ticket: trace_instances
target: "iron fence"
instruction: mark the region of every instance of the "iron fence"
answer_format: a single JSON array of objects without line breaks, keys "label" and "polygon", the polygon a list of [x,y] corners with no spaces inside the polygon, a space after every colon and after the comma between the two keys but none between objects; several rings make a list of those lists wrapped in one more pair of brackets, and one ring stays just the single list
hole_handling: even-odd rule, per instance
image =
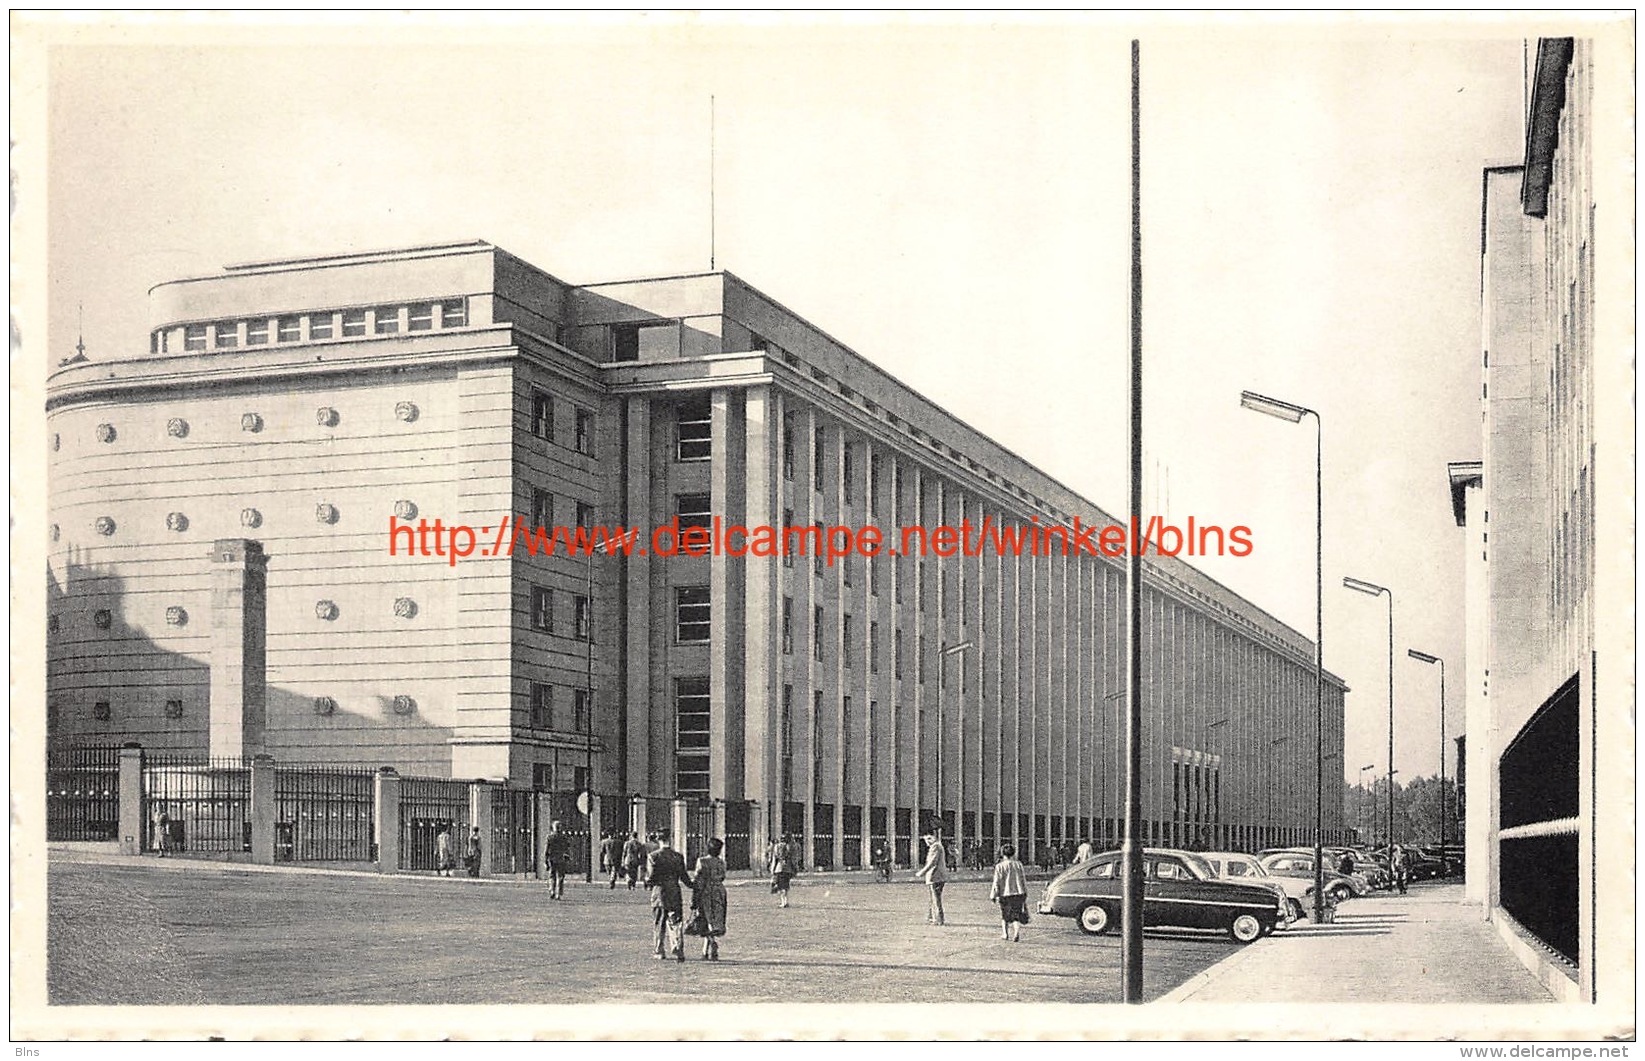
[{"label": "iron fence", "polygon": [[715,805],[709,801],[692,801],[686,805],[686,834],[679,846],[688,867],[693,866],[697,858],[708,853],[707,841],[715,835],[716,822]]},{"label": "iron fence", "polygon": [[69,749],[49,753],[47,761],[47,839],[51,841],[102,841],[118,839],[119,798],[118,793],[120,748],[110,746]]},{"label": "iron fence", "polygon": [[750,849],[751,805],[747,800],[726,802],[725,844],[724,855],[727,869],[733,871],[749,869],[751,864]]},{"label": "iron fence", "polygon": [[400,783],[400,823],[399,868],[405,870],[433,870],[437,868],[438,837],[442,831],[449,832],[451,849],[454,858],[461,864],[470,834],[469,782],[446,779],[403,777]]},{"label": "iron fence", "polygon": [[251,851],[250,798],[250,768],[243,760],[169,755],[146,756],[142,771],[145,808],[144,821],[150,845],[185,853],[238,853]]},{"label": "iron fence", "polygon": [[374,857],[375,788],[373,772],[366,770],[302,766],[275,769],[275,861],[372,861]]},{"label": "iron fence", "polygon": [[490,848],[491,872],[512,874],[533,872],[535,865],[533,842],[534,792],[497,787],[492,789],[492,835]]}]

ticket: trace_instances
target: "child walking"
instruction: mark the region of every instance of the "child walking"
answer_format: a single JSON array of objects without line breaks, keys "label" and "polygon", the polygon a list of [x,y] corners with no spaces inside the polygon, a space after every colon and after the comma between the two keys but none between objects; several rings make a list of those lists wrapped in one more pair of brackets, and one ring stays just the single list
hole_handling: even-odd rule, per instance
[{"label": "child walking", "polygon": [[1001,846],[1001,857],[995,868],[989,899],[999,904],[1002,921],[1002,939],[1014,942],[1020,941],[1020,925],[1027,924],[1029,919],[1026,906],[1027,894],[1026,878],[1023,865],[1015,857],[1015,849],[1011,844]]}]

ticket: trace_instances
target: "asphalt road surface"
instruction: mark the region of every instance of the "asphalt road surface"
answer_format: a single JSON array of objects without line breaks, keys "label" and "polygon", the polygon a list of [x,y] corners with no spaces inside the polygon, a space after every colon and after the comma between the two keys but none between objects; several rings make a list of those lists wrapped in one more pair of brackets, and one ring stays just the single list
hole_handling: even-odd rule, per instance
[{"label": "asphalt road surface", "polygon": [[[985,883],[952,882],[946,892],[948,925],[925,925],[926,890],[903,874],[892,884],[799,877],[788,909],[779,909],[761,882],[733,882],[722,962],[700,961],[700,941],[687,937],[687,963],[654,960],[647,895],[574,882],[564,901],[550,901],[543,882],[481,882],[458,879],[251,871],[144,861],[123,866],[59,862],[49,866],[48,985],[52,1004],[397,1004],[737,1002],[1118,1002],[1121,981],[1118,936],[1086,937],[1067,919],[1035,916],[1019,944],[1006,943]],[[1149,930],[1145,947],[1146,997],[1160,996],[1239,948],[1221,935]],[[1042,886],[1031,882],[1030,909]]]}]

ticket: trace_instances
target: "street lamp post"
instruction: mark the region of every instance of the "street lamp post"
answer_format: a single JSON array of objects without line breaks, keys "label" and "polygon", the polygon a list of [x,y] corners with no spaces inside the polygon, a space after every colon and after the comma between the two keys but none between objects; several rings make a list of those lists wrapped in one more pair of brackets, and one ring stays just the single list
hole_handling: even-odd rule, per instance
[{"label": "street lamp post", "polygon": [[[1220,823],[1220,762],[1215,770],[1207,770],[1207,774],[1216,782],[1211,788],[1213,797],[1209,815],[1201,815],[1209,818],[1208,827],[1202,827],[1201,832],[1202,844],[1207,833],[1212,837],[1209,846],[1214,845],[1221,850]],[[1211,731],[1228,724],[1232,717],[1224,717],[1208,723],[1205,727],[1205,742],[1209,753]]]},{"label": "street lamp post", "polygon": [[[945,799],[943,750],[946,739],[945,712],[945,678],[947,658],[957,655],[973,647],[973,641],[967,640],[951,645],[943,645],[938,652],[938,721],[936,775],[936,807],[937,823],[935,827],[939,834],[947,830],[943,804]],[[944,837],[950,841],[954,838]],[[961,724],[963,730],[963,714]]]},{"label": "street lamp post", "polygon": [[1391,859],[1394,840],[1394,791],[1393,787],[1394,763],[1394,628],[1393,617],[1394,601],[1391,589],[1350,577],[1343,577],[1344,588],[1374,596],[1386,594],[1388,602],[1388,757],[1389,770],[1388,829],[1387,841]]},{"label": "street lamp post", "polygon": [[[1358,787],[1361,793],[1360,805],[1358,817],[1359,824],[1363,826],[1365,818],[1366,792],[1364,778],[1367,771],[1374,770],[1375,764],[1368,764],[1360,768]],[[1372,845],[1374,848],[1374,836]]]},{"label": "street lamp post", "polygon": [[1306,416],[1312,416],[1316,425],[1316,611],[1315,666],[1315,764],[1316,768],[1314,838],[1315,888],[1314,897],[1315,924],[1322,922],[1324,909],[1323,837],[1323,775],[1324,767],[1322,650],[1323,622],[1322,419],[1317,411],[1249,391],[1242,391],[1241,406],[1292,423],[1298,423]]},{"label": "street lamp post", "polygon": [[1409,657],[1428,664],[1438,664],[1440,676],[1440,732],[1439,765],[1440,791],[1440,859],[1442,867],[1446,865],[1446,791],[1445,787],[1446,773],[1445,767],[1446,745],[1445,702],[1445,662],[1442,658],[1408,648]]}]

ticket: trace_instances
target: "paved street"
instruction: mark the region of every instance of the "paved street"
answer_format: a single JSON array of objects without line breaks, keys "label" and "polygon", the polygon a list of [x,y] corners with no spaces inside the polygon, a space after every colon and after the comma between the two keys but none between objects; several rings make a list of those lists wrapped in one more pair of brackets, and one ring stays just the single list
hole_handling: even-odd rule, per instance
[{"label": "paved street", "polygon": [[[565,902],[551,903],[542,883],[253,870],[173,860],[53,860],[49,870],[49,989],[55,1004],[293,1003],[884,1002],[1116,1002],[1120,991],[1118,937],[1090,939],[1065,919],[1035,918],[1019,944],[1004,943],[985,883],[950,883],[946,928],[923,925],[925,890],[906,878],[890,885],[800,877],[791,909],[779,910],[762,885],[738,882],[730,888],[729,932],[720,964],[702,962],[688,938],[688,964],[656,962],[651,954],[649,908],[644,894],[574,883]],[[1222,936],[1150,931],[1147,945],[1149,998],[1162,995],[1240,949]]]}]

